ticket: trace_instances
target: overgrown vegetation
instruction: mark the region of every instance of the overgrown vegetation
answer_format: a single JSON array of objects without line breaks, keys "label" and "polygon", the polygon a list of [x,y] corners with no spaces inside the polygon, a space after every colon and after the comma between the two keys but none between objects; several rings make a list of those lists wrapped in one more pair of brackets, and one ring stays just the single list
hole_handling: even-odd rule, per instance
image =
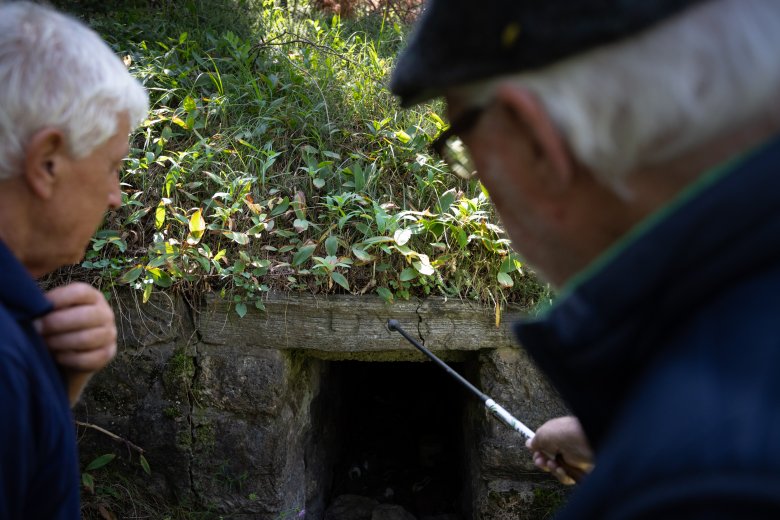
[{"label": "overgrown vegetation", "polygon": [[355,21],[323,16],[302,1],[282,7],[272,2],[186,2],[127,7],[105,14],[91,12],[87,20],[107,39],[151,93],[151,115],[133,138],[132,151],[122,178],[125,205],[106,218],[77,274],[98,281],[106,290],[115,284],[127,284],[143,292],[145,300],[156,290],[215,291],[234,302],[236,312],[243,317],[250,305],[262,309],[264,295],[271,290],[295,292],[377,294],[388,301],[432,294],[479,300],[498,308],[509,301],[529,306],[546,296],[546,289],[535,282],[510,247],[478,182],[462,182],[428,151],[428,143],[445,126],[440,103],[401,111],[385,86],[394,58],[404,39],[406,27],[385,8]]},{"label": "overgrown vegetation", "polygon": [[[377,294],[387,301],[431,294],[476,300],[500,310],[508,302],[529,308],[550,296],[547,287],[537,282],[513,252],[479,183],[459,180],[427,149],[432,138],[445,127],[440,102],[401,111],[385,86],[394,60],[405,38],[409,13],[420,3],[411,0],[376,0],[374,9],[357,9],[358,1],[150,0],[115,2],[83,0],[57,3],[90,23],[110,44],[151,93],[150,117],[133,136],[131,153],[122,176],[124,205],[109,215],[94,238],[82,264],[56,274],[51,283],[66,276],[87,279],[109,292],[115,286],[129,286],[141,292],[145,302],[154,291],[215,292],[230,300],[241,317],[253,306],[262,310],[265,295],[272,291],[319,293]],[[131,517],[178,518],[214,518],[218,515],[181,504],[174,508],[123,476],[128,472],[151,471],[145,462],[112,462],[114,456],[104,455],[84,467],[84,517],[113,519],[115,510],[132,512]],[[324,13],[328,10],[356,14],[353,20]]]}]

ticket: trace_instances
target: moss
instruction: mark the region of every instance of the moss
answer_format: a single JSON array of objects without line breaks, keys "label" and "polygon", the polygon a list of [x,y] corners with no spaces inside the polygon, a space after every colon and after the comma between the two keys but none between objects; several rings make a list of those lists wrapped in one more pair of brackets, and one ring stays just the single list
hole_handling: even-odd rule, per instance
[{"label": "moss", "polygon": [[184,348],[179,348],[173,354],[166,364],[165,370],[163,373],[163,380],[165,388],[170,397],[175,400],[187,400],[188,393],[190,389],[195,372],[195,365],[193,357],[187,354]]}]

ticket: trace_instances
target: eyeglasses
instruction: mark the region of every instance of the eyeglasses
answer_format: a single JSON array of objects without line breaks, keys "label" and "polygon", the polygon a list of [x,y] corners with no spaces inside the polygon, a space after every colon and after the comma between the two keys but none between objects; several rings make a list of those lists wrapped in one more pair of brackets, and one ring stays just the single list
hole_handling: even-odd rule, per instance
[{"label": "eyeglasses", "polygon": [[476,174],[476,167],[470,155],[459,136],[469,131],[476,125],[487,106],[477,106],[466,110],[445,130],[431,143],[431,149],[446,162],[453,172],[459,177],[466,180],[473,178]]}]

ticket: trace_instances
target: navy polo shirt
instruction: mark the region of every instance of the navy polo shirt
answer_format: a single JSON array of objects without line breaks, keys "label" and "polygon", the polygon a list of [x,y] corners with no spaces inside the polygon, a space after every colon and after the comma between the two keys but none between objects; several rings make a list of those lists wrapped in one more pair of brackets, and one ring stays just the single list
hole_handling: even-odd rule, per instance
[{"label": "navy polo shirt", "polygon": [[78,462],[74,426],[64,382],[53,360],[33,326],[33,320],[51,311],[51,305],[27,271],[2,242],[0,242],[0,520],[26,519],[76,519],[80,518]]}]

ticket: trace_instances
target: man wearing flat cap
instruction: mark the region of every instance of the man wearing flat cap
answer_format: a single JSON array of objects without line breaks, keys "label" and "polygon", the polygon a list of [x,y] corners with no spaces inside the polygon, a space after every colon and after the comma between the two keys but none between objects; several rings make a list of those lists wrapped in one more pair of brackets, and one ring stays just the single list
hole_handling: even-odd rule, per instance
[{"label": "man wearing flat cap", "polygon": [[[542,317],[516,324],[515,334],[575,413],[595,455],[596,466],[575,491],[560,518],[624,519],[629,518],[780,518],[780,266],[780,3],[775,0],[499,0],[476,3],[459,0],[431,0],[395,69],[390,87],[406,106],[443,95],[452,125],[432,145],[460,176],[475,175],[488,190],[514,246],[537,271],[559,289],[559,300]],[[530,448],[550,453],[550,444],[541,430]]]}]

